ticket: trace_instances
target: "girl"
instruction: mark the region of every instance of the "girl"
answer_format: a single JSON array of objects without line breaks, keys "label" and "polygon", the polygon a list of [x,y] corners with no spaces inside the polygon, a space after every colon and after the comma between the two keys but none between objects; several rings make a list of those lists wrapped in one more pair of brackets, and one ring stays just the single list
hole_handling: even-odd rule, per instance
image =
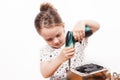
[{"label": "girl", "polygon": [[43,77],[48,78],[50,77],[50,80],[65,80],[67,79],[66,74],[66,68],[68,68],[68,60],[71,59],[71,68],[74,68],[81,65],[83,60],[83,51],[87,43],[87,37],[85,37],[85,25],[88,25],[92,31],[92,33],[96,32],[99,28],[99,24],[97,22],[90,20],[83,20],[78,22],[74,27],[72,31],[73,31],[73,35],[75,40],[78,41],[75,45],[75,48],[71,47],[73,46],[68,47],[64,47],[65,41],[65,35],[64,24],[60,16],[57,11],[52,5],[53,4],[47,3],[42,3],[40,9],[40,14],[39,12],[35,19],[35,27],[39,35],[43,37],[43,38],[47,43],[49,45],[47,45],[40,50],[40,70]]}]

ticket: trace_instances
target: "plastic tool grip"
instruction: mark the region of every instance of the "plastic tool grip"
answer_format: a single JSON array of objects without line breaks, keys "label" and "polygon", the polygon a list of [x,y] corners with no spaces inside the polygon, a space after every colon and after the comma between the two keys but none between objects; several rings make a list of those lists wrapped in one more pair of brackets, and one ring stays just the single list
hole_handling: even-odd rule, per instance
[{"label": "plastic tool grip", "polygon": [[[78,42],[74,40],[73,33],[72,31],[68,31],[66,37],[66,47],[70,47],[68,46],[73,45],[74,48],[75,42]],[[85,28],[85,37],[90,37],[88,36],[92,35],[92,31],[89,26],[86,25]]]}]

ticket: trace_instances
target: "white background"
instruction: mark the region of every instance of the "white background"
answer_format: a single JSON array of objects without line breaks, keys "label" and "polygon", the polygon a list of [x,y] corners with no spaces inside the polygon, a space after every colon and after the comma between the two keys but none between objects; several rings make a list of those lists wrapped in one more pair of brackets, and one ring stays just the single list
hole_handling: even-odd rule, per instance
[{"label": "white background", "polygon": [[119,57],[120,51],[120,40],[119,36],[120,32],[120,8],[119,10],[120,5],[118,4],[120,4],[119,0],[1,0],[0,3],[0,80],[45,80],[40,76],[39,67],[39,50],[45,43],[42,38],[38,35],[34,27],[34,19],[37,14],[39,11],[40,4],[45,1],[53,2],[52,3],[57,9],[66,25],[65,27],[71,29],[78,20],[89,19],[96,20],[101,26],[101,27],[98,32],[97,32],[89,38],[89,43],[86,49],[85,53],[85,57],[87,62],[92,62],[97,63],[103,65],[108,68],[111,72],[116,72],[120,73],[120,55]]}]

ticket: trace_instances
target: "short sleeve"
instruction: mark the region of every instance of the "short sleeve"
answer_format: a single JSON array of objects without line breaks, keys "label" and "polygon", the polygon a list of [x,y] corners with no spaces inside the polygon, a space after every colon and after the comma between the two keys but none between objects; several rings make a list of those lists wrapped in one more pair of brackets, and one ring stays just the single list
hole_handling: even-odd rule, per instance
[{"label": "short sleeve", "polygon": [[52,54],[51,54],[53,51],[53,49],[48,46],[46,46],[40,50],[40,62],[49,61],[51,61],[52,57]]}]

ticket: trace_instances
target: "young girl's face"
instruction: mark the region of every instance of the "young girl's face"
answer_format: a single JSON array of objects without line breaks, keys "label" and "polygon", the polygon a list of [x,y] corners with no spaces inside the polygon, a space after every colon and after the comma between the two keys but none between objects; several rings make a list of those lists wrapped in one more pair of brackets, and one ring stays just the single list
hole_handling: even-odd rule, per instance
[{"label": "young girl's face", "polygon": [[41,29],[40,35],[41,33],[41,35],[50,46],[57,49],[61,47],[65,42],[64,28],[63,26],[57,26],[55,27],[49,28],[45,28]]}]

